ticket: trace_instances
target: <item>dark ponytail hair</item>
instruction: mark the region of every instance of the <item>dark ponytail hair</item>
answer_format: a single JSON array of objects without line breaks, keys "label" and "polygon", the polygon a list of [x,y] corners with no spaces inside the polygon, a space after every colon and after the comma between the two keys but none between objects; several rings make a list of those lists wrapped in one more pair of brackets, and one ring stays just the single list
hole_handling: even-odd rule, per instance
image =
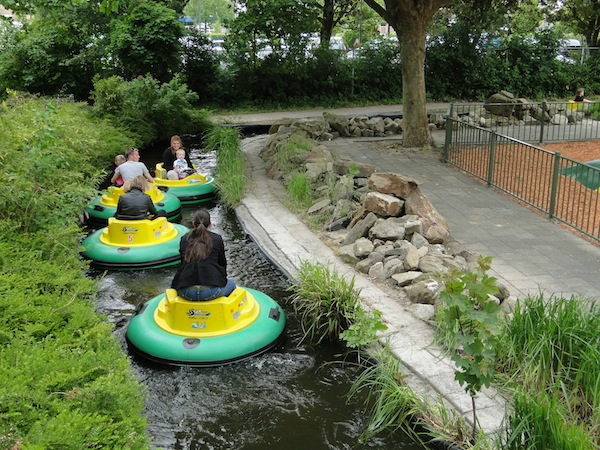
[{"label": "dark ponytail hair", "polygon": [[209,211],[201,209],[194,213],[192,220],[192,229],[187,239],[188,243],[183,261],[187,262],[206,259],[211,253],[213,245],[212,237],[208,229],[211,223]]}]

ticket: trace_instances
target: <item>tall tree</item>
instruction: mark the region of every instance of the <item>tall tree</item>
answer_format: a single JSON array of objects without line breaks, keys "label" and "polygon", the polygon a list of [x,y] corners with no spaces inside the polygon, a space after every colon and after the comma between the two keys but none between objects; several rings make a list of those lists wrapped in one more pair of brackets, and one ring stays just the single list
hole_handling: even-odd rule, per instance
[{"label": "tall tree", "polygon": [[320,44],[321,48],[325,49],[329,48],[329,43],[331,39],[334,28],[348,18],[354,15],[358,8],[359,0],[323,0],[321,11],[322,11],[321,15],[318,19],[320,24],[320,30],[319,34],[320,38]]},{"label": "tall tree", "polygon": [[427,28],[433,17],[438,10],[451,4],[452,0],[384,0],[384,6],[380,5],[376,0],[364,0],[373,9],[388,23],[393,27],[399,38],[402,67],[403,117],[403,147],[420,147],[431,143],[431,135],[429,130],[426,103],[425,72],[424,68],[426,48],[426,38]]},{"label": "tall tree", "polygon": [[598,47],[600,43],[600,0],[563,0],[565,1],[554,0],[558,6],[555,9],[557,19],[566,22],[577,32],[584,36],[589,47]]}]

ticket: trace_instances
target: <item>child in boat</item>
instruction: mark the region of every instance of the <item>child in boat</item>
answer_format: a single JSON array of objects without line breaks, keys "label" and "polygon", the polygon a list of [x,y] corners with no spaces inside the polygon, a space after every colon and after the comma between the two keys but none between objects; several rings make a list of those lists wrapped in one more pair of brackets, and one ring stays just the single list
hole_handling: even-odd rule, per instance
[{"label": "child in boat", "polygon": [[227,264],[223,240],[219,234],[208,231],[211,225],[210,214],[206,209],[200,209],[192,216],[192,230],[182,237],[180,243],[180,252],[182,260],[182,264],[177,271],[170,286],[183,298],[194,301],[205,301],[232,294],[237,284],[227,277]]},{"label": "child in boat", "polygon": [[180,149],[176,151],[177,158],[173,164],[173,169],[177,174],[179,179],[182,179],[186,177],[190,168],[186,160],[186,153],[184,149]]},{"label": "child in boat", "polygon": [[[126,157],[122,154],[118,154],[115,158],[114,162],[116,167],[115,167],[115,171],[118,166],[126,162]],[[115,182],[114,183],[117,187],[123,186],[124,182],[122,177],[120,173],[119,175]]]}]

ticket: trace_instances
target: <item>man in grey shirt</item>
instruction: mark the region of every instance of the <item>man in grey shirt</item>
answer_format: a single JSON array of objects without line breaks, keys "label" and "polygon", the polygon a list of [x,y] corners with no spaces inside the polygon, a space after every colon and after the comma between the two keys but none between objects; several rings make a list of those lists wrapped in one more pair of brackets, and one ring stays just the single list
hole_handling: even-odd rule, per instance
[{"label": "man in grey shirt", "polygon": [[129,181],[139,175],[143,176],[152,184],[154,181],[145,164],[139,161],[140,157],[138,148],[129,148],[125,154],[127,161],[117,167],[111,181],[114,185],[120,174],[124,182]]}]

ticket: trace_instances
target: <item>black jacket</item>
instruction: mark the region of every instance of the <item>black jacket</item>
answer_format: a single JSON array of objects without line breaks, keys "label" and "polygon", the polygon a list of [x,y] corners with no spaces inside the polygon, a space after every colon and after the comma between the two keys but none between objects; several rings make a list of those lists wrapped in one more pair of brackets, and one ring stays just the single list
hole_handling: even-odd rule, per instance
[{"label": "black jacket", "polygon": [[123,220],[141,220],[149,218],[157,214],[157,210],[149,195],[135,188],[130,191],[120,196],[118,202],[115,214],[115,218]]},{"label": "black jacket", "polygon": [[[176,159],[177,159],[176,155],[173,154],[171,148],[169,147],[164,151],[163,156],[163,169],[168,170],[166,171],[173,170],[173,164]],[[186,150],[185,159],[188,163],[188,167],[192,169],[193,165],[190,159],[187,151]]]},{"label": "black jacket", "polygon": [[[213,247],[211,252],[206,259],[200,260],[196,260],[186,263],[184,261],[177,271],[172,281],[171,287],[175,289],[179,289],[195,285],[201,285],[215,287],[224,287],[227,283],[227,265],[223,240],[221,236],[215,233],[210,232],[213,242]],[[183,260],[188,243],[189,232],[181,238],[180,245],[180,253]]]}]

